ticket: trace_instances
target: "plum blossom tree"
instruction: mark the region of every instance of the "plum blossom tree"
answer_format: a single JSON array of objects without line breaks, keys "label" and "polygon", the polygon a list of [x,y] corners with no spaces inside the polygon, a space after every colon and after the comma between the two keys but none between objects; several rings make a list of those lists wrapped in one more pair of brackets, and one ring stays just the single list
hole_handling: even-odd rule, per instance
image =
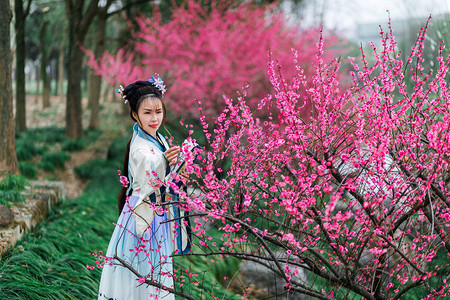
[{"label": "plum blossom tree", "polygon": [[[371,44],[374,62],[369,63],[363,50],[360,64],[352,58],[351,87],[338,74],[340,61],[325,59],[323,35],[318,40],[312,74],[302,63],[301,51],[293,51],[294,71],[292,78],[281,72],[276,61],[271,60],[267,68],[274,95],[261,98],[254,109],[251,88],[245,88],[237,98],[224,97],[225,106],[212,124],[206,118],[213,104],[204,100],[199,106],[200,118],[210,148],[199,153],[183,148],[191,177],[186,183],[195,193],[187,193],[171,182],[167,184],[181,196],[175,204],[191,214],[193,243],[191,255],[211,258],[231,256],[261,264],[280,276],[285,283],[286,293],[301,293],[320,299],[337,299],[361,297],[365,299],[397,299],[414,296],[424,299],[434,299],[450,295],[449,271],[450,235],[450,98],[448,80],[450,56],[443,57],[444,43],[440,45],[436,62],[439,67],[433,72],[424,69],[423,45],[429,23],[421,30],[408,58],[402,61],[391,27],[386,33],[381,29],[382,46],[380,50]],[[175,286],[170,290],[187,299],[193,299],[186,287],[198,283],[198,275],[187,269],[182,272],[190,276],[175,277]],[[141,283],[159,286],[152,280],[154,274],[140,274],[124,261],[124,266],[134,270]],[[213,222],[221,233],[220,238],[214,239],[205,228],[205,221]],[[227,170],[218,169],[217,162],[225,158],[232,162]],[[137,67],[129,69],[132,78],[141,74]],[[307,278],[299,276],[299,269],[308,273]],[[148,204],[159,210],[165,209],[157,204]],[[196,90],[197,81],[192,81],[192,91]],[[118,61],[124,66],[130,57]]]},{"label": "plum blossom tree", "polygon": [[[214,130],[209,131],[207,122],[202,121],[212,149],[205,152],[203,165],[192,164],[187,168],[196,176],[189,182],[198,192],[189,194],[178,191],[184,196],[180,206],[192,212],[194,221],[193,232],[201,251],[196,251],[191,255],[209,256],[232,256],[264,265],[284,279],[287,292],[298,292],[322,299],[339,299],[358,296],[368,299],[398,299],[412,296],[424,299],[433,299],[450,295],[449,270],[450,237],[450,155],[450,100],[448,78],[450,56],[442,56],[445,45],[441,44],[436,63],[440,66],[435,73],[424,69],[423,46],[428,26],[419,31],[418,39],[406,61],[401,61],[391,27],[388,32],[381,31],[383,46],[379,49],[372,45],[375,63],[369,64],[363,51],[361,65],[353,61],[352,86],[344,89],[336,74],[340,64],[336,61],[326,62],[322,59],[323,39],[318,44],[317,64],[310,85],[302,68],[298,64],[297,73],[290,84],[285,82],[272,60],[269,66],[269,75],[276,96],[261,99],[258,109],[269,113],[268,120],[257,119],[245,99],[245,92],[235,100],[227,97],[225,108],[215,122]],[[219,240],[211,240],[201,222],[202,218],[214,221],[223,234]],[[227,156],[233,161],[224,179],[219,177],[215,171],[217,161]],[[308,279],[299,276],[299,269],[307,270]],[[405,84],[407,78],[415,83],[411,88]]]},{"label": "plum blossom tree", "polygon": [[[224,106],[223,93],[231,93],[240,89],[244,84],[249,83],[248,98],[252,106],[256,106],[256,101],[270,92],[270,83],[265,75],[269,52],[283,67],[285,76],[292,76],[295,72],[290,53],[291,48],[299,49],[298,61],[308,75],[313,71],[312,64],[315,59],[315,50],[312,46],[317,38],[318,29],[302,30],[287,25],[284,15],[273,6],[264,7],[248,4],[231,8],[219,1],[212,3],[211,7],[202,6],[199,1],[189,1],[173,9],[170,21],[163,20],[157,10],[152,18],[142,17],[135,20],[139,27],[138,31],[131,33],[130,44],[114,55],[106,54],[98,63],[90,52],[90,65],[106,80],[115,85],[124,84],[148,77],[157,71],[170,88],[167,95],[169,110],[178,116],[187,117],[197,116],[195,99],[204,103],[204,109],[216,117]],[[341,44],[337,36],[330,33],[327,37],[327,43],[331,48]],[[338,50],[330,49],[325,56],[329,58],[334,57]]]}]

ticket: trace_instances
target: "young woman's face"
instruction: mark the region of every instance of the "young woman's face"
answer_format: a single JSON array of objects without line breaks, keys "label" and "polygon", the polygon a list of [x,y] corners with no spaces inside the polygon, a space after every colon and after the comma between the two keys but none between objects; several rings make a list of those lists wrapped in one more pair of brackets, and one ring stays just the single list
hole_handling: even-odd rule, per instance
[{"label": "young woman's face", "polygon": [[138,122],[139,125],[149,134],[156,137],[156,133],[162,123],[164,117],[164,113],[162,103],[160,99],[156,98],[145,98],[141,103],[138,110],[137,114],[133,112],[133,115]]}]

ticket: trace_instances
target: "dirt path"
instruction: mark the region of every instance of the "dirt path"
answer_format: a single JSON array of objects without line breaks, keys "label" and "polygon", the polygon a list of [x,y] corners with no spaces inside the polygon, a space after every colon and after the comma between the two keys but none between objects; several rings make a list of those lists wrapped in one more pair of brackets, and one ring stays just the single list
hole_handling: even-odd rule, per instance
[{"label": "dirt path", "polygon": [[[89,145],[87,148],[80,151],[70,152],[71,159],[65,163],[65,170],[58,169],[53,172],[46,172],[39,169],[38,176],[38,180],[47,180],[50,178],[65,182],[66,188],[67,198],[76,198],[82,194],[87,184],[87,182],[78,178],[74,172],[74,168],[83,164],[95,158],[106,158],[106,152],[110,142],[100,137],[97,141]],[[34,128],[54,126],[61,127],[65,127],[65,102],[62,102],[60,96],[52,96],[50,99],[51,106],[47,108],[43,108],[41,98],[33,95],[27,95],[27,105],[26,109],[27,117],[27,128]],[[89,111],[87,108],[87,99],[82,99],[83,113],[82,117],[84,127],[89,123]],[[113,102],[111,103],[102,103],[107,105],[109,110],[117,110],[117,104]],[[108,128],[107,125],[102,127]]]}]

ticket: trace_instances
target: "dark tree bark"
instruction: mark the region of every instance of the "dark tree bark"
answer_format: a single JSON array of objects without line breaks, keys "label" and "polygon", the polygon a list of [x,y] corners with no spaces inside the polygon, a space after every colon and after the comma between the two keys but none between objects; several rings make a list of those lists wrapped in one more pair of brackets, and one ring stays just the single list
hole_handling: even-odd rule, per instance
[{"label": "dark tree bark", "polygon": [[41,79],[41,73],[39,67],[40,66],[36,66],[35,68],[34,66],[34,71],[36,75],[36,84],[35,95],[34,99],[36,106],[39,102],[40,93]]},{"label": "dark tree bark", "polygon": [[91,0],[85,12],[83,9],[85,0],[65,0],[66,13],[69,24],[69,30],[68,81],[66,112],[66,137],[74,139],[82,136],[83,131],[82,124],[81,88],[80,84],[82,75],[83,53],[80,48],[85,38],[90,25],[97,13],[98,7],[98,0]]},{"label": "dark tree bark", "polygon": [[11,57],[10,38],[10,24],[12,16],[9,0],[0,0],[0,85],[0,112],[1,116],[0,137],[0,169],[1,173],[12,173],[17,174],[19,173],[15,145],[15,136],[13,112],[12,97]]},{"label": "dark tree bark", "polygon": [[39,37],[40,43],[41,64],[40,65],[40,76],[42,80],[43,87],[42,92],[43,90],[42,97],[42,104],[43,108],[50,107],[50,79],[47,73],[48,59],[48,50],[46,44],[46,33],[48,24],[48,20],[43,20],[41,24]]},{"label": "dark tree bark", "polygon": [[24,10],[22,0],[14,0],[15,20],[15,24],[14,22],[15,30],[16,56],[15,74],[16,88],[16,131],[20,132],[26,130],[26,90],[25,83],[26,85],[25,74],[25,20],[29,13],[30,7],[32,0],[28,1],[26,9]]},{"label": "dark tree bark", "polygon": [[[101,88],[101,81],[102,77],[100,75],[96,75],[94,71],[90,69],[90,79],[89,100],[91,111],[89,129],[97,129],[99,125],[99,103]],[[100,10],[98,15],[99,21],[95,48],[94,53],[95,57],[101,57],[104,51],[105,36],[105,32],[107,17],[107,7],[103,8],[105,9]]]},{"label": "dark tree bark", "polygon": [[[69,138],[79,138],[82,134],[82,123],[81,90],[80,86],[83,61],[83,54],[80,48],[86,36],[87,31],[95,16],[100,14],[104,14],[104,23],[109,16],[122,12],[134,5],[149,2],[148,0],[138,0],[129,2],[120,9],[111,13],[107,13],[108,9],[115,0],[108,0],[102,8],[98,6],[98,0],[91,0],[85,10],[83,10],[85,0],[65,0],[66,14],[69,21],[69,52],[68,75],[67,103],[66,108],[66,136]],[[94,112],[94,116],[98,121],[98,112]],[[101,44],[100,48],[105,47]],[[104,44],[104,36],[102,42]],[[96,89],[94,84],[93,89]],[[98,102],[98,96],[96,101]]]},{"label": "dark tree bark", "polygon": [[[108,0],[104,7],[98,9],[98,26],[95,46],[94,47],[94,54],[96,58],[100,58],[103,54],[104,50],[106,24],[108,17],[126,10],[135,5],[140,4],[147,2],[147,0],[143,1],[141,0],[128,2],[125,6],[120,9],[110,13],[108,13],[108,10],[114,1],[115,0]],[[89,104],[91,111],[89,129],[97,129],[99,125],[99,105],[101,89],[101,81],[102,77],[95,74],[91,69],[89,79],[90,77],[89,100]]]},{"label": "dark tree bark", "polygon": [[65,99],[64,84],[64,62],[65,64],[64,58],[65,50],[64,43],[61,43],[61,45],[59,51],[59,57],[58,76],[58,91],[60,98],[61,103],[63,103]]}]

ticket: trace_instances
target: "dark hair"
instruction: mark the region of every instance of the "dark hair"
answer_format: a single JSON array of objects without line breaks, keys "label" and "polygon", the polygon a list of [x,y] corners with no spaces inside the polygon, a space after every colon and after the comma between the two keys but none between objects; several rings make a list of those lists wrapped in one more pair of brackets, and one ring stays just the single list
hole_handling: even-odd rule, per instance
[{"label": "dark hair", "polygon": [[[144,99],[151,98],[160,100],[162,105],[163,111],[163,119],[162,123],[164,124],[166,120],[166,109],[164,101],[163,95],[159,89],[152,83],[148,81],[136,81],[125,88],[123,92],[124,97],[129,104],[130,108],[130,118],[137,122],[133,115],[133,112],[137,114],[140,106]],[[118,209],[120,214],[126,202],[128,188],[123,186],[119,193],[118,198]],[[123,169],[121,173],[124,176],[128,177],[129,172],[128,168],[130,147],[131,141],[131,136],[127,145],[124,161]],[[133,191],[130,189],[130,193]],[[128,183],[131,185],[132,183]]]}]

